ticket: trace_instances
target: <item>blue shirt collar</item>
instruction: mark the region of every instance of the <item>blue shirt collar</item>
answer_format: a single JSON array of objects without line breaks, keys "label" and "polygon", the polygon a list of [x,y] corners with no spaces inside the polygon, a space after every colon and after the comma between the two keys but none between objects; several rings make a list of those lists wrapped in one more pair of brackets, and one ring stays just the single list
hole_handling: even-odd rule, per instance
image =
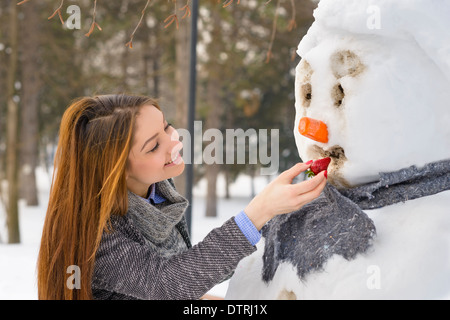
[{"label": "blue shirt collar", "polygon": [[158,204],[163,202],[167,199],[157,193],[156,190],[156,185],[155,183],[150,186],[150,194],[147,200],[151,203],[152,200],[154,202],[152,203]]}]

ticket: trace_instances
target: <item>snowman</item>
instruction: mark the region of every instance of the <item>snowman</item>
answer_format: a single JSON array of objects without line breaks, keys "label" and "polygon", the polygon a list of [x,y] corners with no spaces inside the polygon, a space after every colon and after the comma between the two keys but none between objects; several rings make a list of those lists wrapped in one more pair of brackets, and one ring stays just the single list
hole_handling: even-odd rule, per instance
[{"label": "snowman", "polygon": [[295,140],[300,157],[305,161],[327,157],[332,158],[328,170],[328,183],[321,196],[298,211],[272,219],[263,229],[263,236],[255,253],[241,261],[230,281],[226,299],[450,299],[450,34],[450,3],[445,1],[404,0],[321,0],[314,13],[315,21],[299,45],[298,52],[302,59],[296,69],[295,93],[296,97]]}]

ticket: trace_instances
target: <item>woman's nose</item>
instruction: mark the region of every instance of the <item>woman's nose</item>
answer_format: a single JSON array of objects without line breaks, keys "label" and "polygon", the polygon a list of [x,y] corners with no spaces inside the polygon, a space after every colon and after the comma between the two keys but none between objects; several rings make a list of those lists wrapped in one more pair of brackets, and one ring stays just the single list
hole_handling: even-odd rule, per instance
[{"label": "woman's nose", "polygon": [[298,129],[300,134],[313,140],[318,142],[327,143],[328,141],[328,130],[326,124],[322,121],[306,117],[300,118]]},{"label": "woman's nose", "polygon": [[176,129],[175,128],[171,128],[171,129],[168,133],[169,137],[170,135],[170,140],[173,141],[179,142],[179,135]]},{"label": "woman's nose", "polygon": [[176,129],[174,128],[172,128],[172,129],[168,134],[169,137],[171,142],[169,152],[172,154],[179,152],[183,147],[183,145],[181,141],[180,142],[180,137]]}]

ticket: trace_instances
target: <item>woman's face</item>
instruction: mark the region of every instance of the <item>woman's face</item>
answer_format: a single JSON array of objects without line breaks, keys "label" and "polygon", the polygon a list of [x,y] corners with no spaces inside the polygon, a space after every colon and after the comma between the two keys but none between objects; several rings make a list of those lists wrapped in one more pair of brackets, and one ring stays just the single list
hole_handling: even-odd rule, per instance
[{"label": "woman's face", "polygon": [[167,123],[162,112],[152,105],[146,105],[141,108],[136,120],[136,126],[133,144],[129,154],[126,173],[128,189],[139,196],[145,197],[149,187],[153,183],[161,181],[180,175],[184,169],[184,161],[179,153],[182,148],[182,144],[179,140],[179,136],[176,130]]}]

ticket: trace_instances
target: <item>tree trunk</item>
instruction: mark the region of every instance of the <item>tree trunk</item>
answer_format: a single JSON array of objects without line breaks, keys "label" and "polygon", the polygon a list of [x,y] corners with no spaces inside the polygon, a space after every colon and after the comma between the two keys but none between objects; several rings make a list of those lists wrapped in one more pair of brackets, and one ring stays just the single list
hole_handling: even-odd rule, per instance
[{"label": "tree trunk", "polygon": [[161,49],[158,43],[158,40],[160,37],[158,28],[154,28],[153,27],[151,37],[152,35],[152,57],[153,55],[152,64],[152,75],[153,95],[155,98],[159,98],[160,94],[160,69]]},{"label": "tree trunk", "polygon": [[10,44],[11,52],[9,58],[9,65],[7,79],[7,138],[6,153],[8,190],[7,212],[8,243],[20,243],[19,219],[18,212],[18,192],[17,147],[18,141],[17,137],[18,129],[18,106],[14,99],[14,87],[17,69],[18,51],[18,47],[17,6],[15,1],[10,1]]},{"label": "tree trunk", "polygon": [[[217,11],[213,9],[211,12],[213,23],[212,38],[217,40],[219,42],[212,42],[208,48],[208,53],[210,61],[208,68],[209,73],[208,75],[206,99],[209,107],[206,122],[207,127],[210,128],[220,129],[221,118],[222,114],[221,99],[221,79],[220,77],[223,66],[219,62],[219,57],[222,47],[220,42],[222,38],[220,21],[220,16]],[[206,216],[215,217],[217,216],[217,197],[216,190],[217,178],[220,171],[220,164],[211,164],[206,166],[207,191]]]},{"label": "tree trunk", "polygon": [[160,93],[160,81],[159,68],[160,70],[159,63],[159,56],[154,58],[153,61],[153,77],[152,75],[153,81],[153,96],[155,97],[159,97]]},{"label": "tree trunk", "polygon": [[[211,77],[208,82],[207,91],[207,102],[209,107],[207,121],[208,128],[220,129],[221,102],[219,93],[220,91],[220,81],[214,77]],[[220,171],[220,164],[214,164],[206,164],[206,170],[207,188],[206,211],[206,216],[211,217],[217,217],[217,194],[216,190],[217,178]]]},{"label": "tree trunk", "polygon": [[254,198],[256,196],[255,181],[255,168],[254,170],[251,166],[250,171],[250,182],[251,194],[251,198]]},{"label": "tree trunk", "polygon": [[[187,116],[188,112],[189,66],[189,56],[188,54],[190,46],[190,19],[179,19],[180,24],[178,30],[175,31],[175,47],[176,55],[175,78],[175,99],[176,109],[175,124],[180,128],[188,129]],[[183,195],[186,195],[186,176],[184,173],[174,179],[178,192]],[[186,4],[184,0],[178,0],[177,7],[180,8]],[[191,155],[190,163],[193,163],[193,155]],[[193,137],[191,137],[191,143],[193,143]]]},{"label": "tree trunk", "polygon": [[[128,63],[129,57],[129,48],[123,48],[120,57],[121,78],[119,86],[119,91],[125,93],[129,92],[128,77],[128,73],[129,61]],[[124,41],[126,41],[126,37],[128,36],[124,35]]]},{"label": "tree trunk", "polygon": [[159,37],[159,29],[156,27],[148,27],[145,23],[142,27],[147,35],[147,36],[143,42],[143,63],[144,67],[142,71],[143,83],[144,88],[144,92],[148,92],[152,98],[158,99],[160,94],[160,80],[159,67],[161,56],[161,45],[158,41]]},{"label": "tree trunk", "polygon": [[27,22],[22,24],[20,42],[23,49],[21,55],[22,77],[22,92],[20,138],[20,159],[21,163],[20,178],[20,197],[25,200],[28,206],[38,206],[38,194],[35,171],[38,163],[38,146],[39,92],[42,85],[40,74],[39,65],[40,56],[39,55],[39,33],[40,19],[38,15],[39,10],[37,2],[31,2],[23,6],[24,20]]},{"label": "tree trunk", "polygon": [[209,217],[217,217],[217,191],[216,193],[217,177],[220,170],[220,166],[216,164],[207,165],[206,171],[207,187],[206,210],[205,216]]},{"label": "tree trunk", "polygon": [[228,166],[224,166],[224,170],[225,180],[225,199],[230,199],[230,171]]},{"label": "tree trunk", "polygon": [[[6,143],[5,138],[4,129],[6,110],[7,101],[6,96],[6,84],[8,67],[8,63],[0,63],[0,143],[2,144]],[[5,165],[4,152],[0,149],[0,202],[3,208],[7,211],[6,204],[7,202],[6,195],[3,189],[3,182],[5,179],[5,172],[6,174]],[[0,9],[0,39],[4,39],[6,35],[5,29],[7,29],[7,23],[8,22],[7,15],[10,13],[6,10],[2,11]],[[4,50],[0,50],[0,61],[7,61],[7,56]],[[1,233],[0,235],[0,243],[2,242]]]}]

